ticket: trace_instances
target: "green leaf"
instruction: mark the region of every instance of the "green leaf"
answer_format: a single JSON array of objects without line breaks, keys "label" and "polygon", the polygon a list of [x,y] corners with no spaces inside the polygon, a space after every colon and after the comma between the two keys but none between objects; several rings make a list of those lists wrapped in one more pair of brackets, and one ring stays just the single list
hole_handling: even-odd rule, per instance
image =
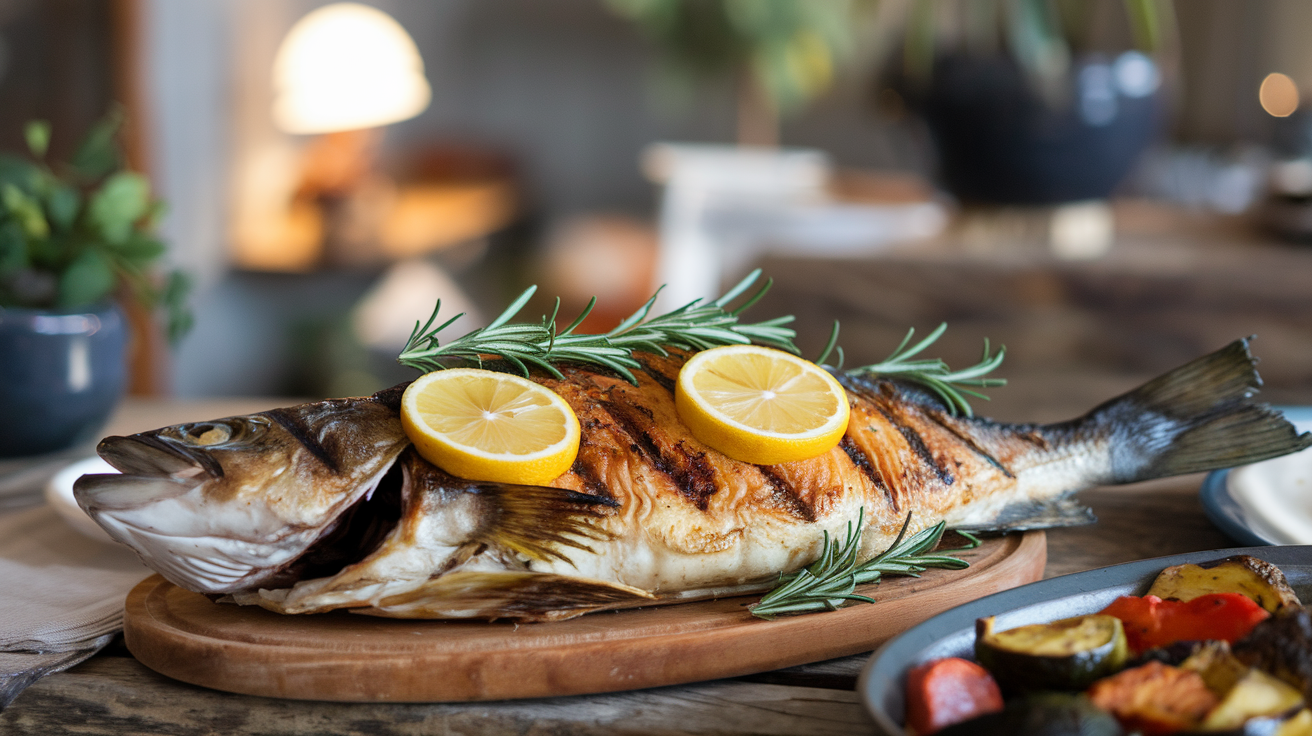
[{"label": "green leaf", "polygon": [[39,159],[44,158],[47,151],[51,135],[51,127],[49,121],[35,120],[27,123],[24,131],[27,144],[34,156]]},{"label": "green leaf", "polygon": [[13,184],[4,184],[0,189],[0,201],[6,210],[20,225],[29,237],[37,239],[43,239],[49,236],[50,228],[38,202]]},{"label": "green leaf", "polygon": [[121,171],[110,176],[96,193],[91,196],[88,206],[88,214],[91,221],[108,243],[118,244],[127,240],[136,221],[146,214],[150,206],[150,184],[144,176],[135,172]]},{"label": "green leaf", "polygon": [[169,211],[167,203],[162,200],[153,200],[150,204],[146,213],[141,222],[141,229],[152,233],[159,225],[163,218]]},{"label": "green leaf", "polygon": [[189,276],[180,270],[171,272],[163,293],[162,300],[167,319],[166,330],[170,344],[176,345],[185,334],[189,332],[194,323],[194,316],[187,304],[186,298],[191,289],[191,280]]},{"label": "green leaf", "polygon": [[61,307],[75,307],[94,303],[103,299],[112,291],[116,284],[116,277],[110,260],[97,249],[89,248],[79,255],[62,274],[59,281],[58,302]]},{"label": "green leaf", "polygon": [[29,160],[9,154],[0,154],[0,185],[7,184],[12,184],[27,192],[34,192],[39,188],[43,173],[39,166]]},{"label": "green leaf", "polygon": [[28,266],[30,262],[27,249],[27,241],[21,229],[16,222],[11,220],[0,224],[0,275],[12,273]]},{"label": "green leaf", "polygon": [[144,268],[152,263],[166,252],[167,248],[162,242],[156,239],[141,235],[135,235],[120,244],[112,246],[112,250],[115,255],[129,262],[138,268]]},{"label": "green leaf", "polygon": [[49,192],[46,197],[46,210],[50,223],[57,231],[66,232],[72,229],[81,204],[81,196],[75,188],[62,184],[56,184]]},{"label": "green leaf", "polygon": [[88,179],[94,180],[104,177],[122,165],[122,155],[116,139],[124,119],[122,109],[115,107],[90,130],[77,149],[70,164],[75,172]]}]

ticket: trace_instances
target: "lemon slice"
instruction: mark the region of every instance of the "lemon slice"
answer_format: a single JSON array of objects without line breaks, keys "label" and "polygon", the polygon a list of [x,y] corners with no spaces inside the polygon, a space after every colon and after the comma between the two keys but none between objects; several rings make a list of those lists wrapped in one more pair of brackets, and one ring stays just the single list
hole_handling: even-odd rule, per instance
[{"label": "lemon slice", "polygon": [[518,376],[479,369],[463,368],[430,372],[412,383],[402,394],[401,424],[421,456],[451,474],[465,479],[533,485],[545,485],[568,470],[576,458],[580,440],[580,425],[572,409],[559,395],[545,387]]},{"label": "lemon slice", "polygon": [[696,353],[680,370],[675,393],[677,414],[698,440],[734,459],[755,464],[775,464],[815,457],[834,447],[842,439],[849,420],[849,406],[846,393],[832,375],[815,364],[782,351],[751,345],[735,345],[715,348]]}]

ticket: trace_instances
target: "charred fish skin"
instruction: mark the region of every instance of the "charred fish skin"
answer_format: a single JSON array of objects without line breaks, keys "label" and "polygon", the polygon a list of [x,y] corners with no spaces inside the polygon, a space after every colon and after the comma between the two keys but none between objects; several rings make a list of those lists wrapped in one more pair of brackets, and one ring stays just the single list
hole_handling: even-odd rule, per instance
[{"label": "charred fish skin", "polygon": [[335,399],[246,416],[177,425],[125,437],[105,437],[97,452],[123,474],[86,475],[76,481],[74,493],[79,505],[115,539],[133,548],[145,563],[176,584],[202,593],[224,593],[275,582],[321,538],[332,536],[354,505],[371,495],[408,442],[396,419],[400,392],[382,392],[369,400]]},{"label": "charred fish skin", "polygon": [[[293,614],[345,608],[374,615],[433,618],[503,618],[553,620],[591,611],[764,589],[783,571],[797,569],[816,558],[825,532],[837,534],[864,509],[863,555],[873,555],[888,546],[909,514],[912,532],[943,520],[960,528],[1001,529],[1048,527],[1092,520],[1070,494],[1092,485],[1128,482],[1249,462],[1302,449],[1312,440],[1252,397],[1260,383],[1243,339],[1094,409],[1079,419],[1050,425],[1012,425],[954,415],[932,395],[899,381],[842,377],[853,417],[841,445],[815,458],[768,467],[734,461],[697,441],[677,418],[671,387],[687,354],[644,355],[636,387],[619,377],[575,366],[561,366],[563,378],[534,377],[570,402],[584,430],[576,466],[546,487],[472,483],[447,476],[410,451],[402,452],[378,495],[399,498],[379,540],[343,556],[340,570],[296,565],[297,556],[270,566],[262,585],[229,586],[232,600]],[[337,431],[358,431],[357,403],[383,409],[368,416],[399,427],[394,399],[400,388],[371,397],[279,411],[326,417],[305,424],[320,428],[309,443],[286,431],[303,458],[315,455],[315,441],[333,458]],[[224,518],[234,499],[215,493],[197,511]],[[189,483],[191,476],[162,470],[136,482],[141,489],[162,475],[170,483]],[[318,555],[331,543],[320,531],[319,542],[298,546],[300,557]],[[355,518],[376,514],[375,506],[357,501],[354,510]],[[215,457],[226,476],[233,458]],[[178,460],[150,460],[176,469]]]}]

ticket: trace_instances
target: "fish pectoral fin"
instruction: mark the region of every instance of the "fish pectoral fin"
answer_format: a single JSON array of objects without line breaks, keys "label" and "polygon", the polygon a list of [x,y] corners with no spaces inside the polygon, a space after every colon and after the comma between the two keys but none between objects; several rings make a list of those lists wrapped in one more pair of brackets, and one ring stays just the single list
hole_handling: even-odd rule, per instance
[{"label": "fish pectoral fin", "polygon": [[471,483],[466,490],[480,498],[480,523],[471,540],[519,554],[529,559],[546,562],[555,559],[572,564],[564,548],[571,548],[592,553],[588,541],[605,541],[613,536],[601,527],[601,522],[618,504],[611,499],[553,487],[489,483]]},{"label": "fish pectoral fin", "polygon": [[1004,532],[1088,525],[1097,521],[1093,511],[1082,504],[1071,495],[1036,501],[1021,501],[1006,506],[992,519],[986,522],[962,525],[950,524],[951,529],[972,532]]},{"label": "fish pectoral fin", "polygon": [[637,606],[656,599],[650,592],[618,583],[546,573],[503,571],[454,571],[434,578],[411,590],[379,600],[370,608],[356,609],[352,612],[385,617],[410,618],[499,618],[532,621],[564,620],[593,611]]}]

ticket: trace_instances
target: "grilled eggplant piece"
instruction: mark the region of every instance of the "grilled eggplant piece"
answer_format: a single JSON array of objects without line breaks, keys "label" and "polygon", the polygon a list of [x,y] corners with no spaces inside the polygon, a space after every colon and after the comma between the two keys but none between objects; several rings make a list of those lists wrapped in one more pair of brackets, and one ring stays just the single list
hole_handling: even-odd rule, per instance
[{"label": "grilled eggplant piece", "polygon": [[1108,713],[1096,707],[1083,695],[1057,693],[1044,693],[1010,701],[1003,711],[988,714],[950,726],[937,732],[935,736],[1012,736],[1019,733],[1028,736],[1122,736],[1124,732],[1117,720]]},{"label": "grilled eggplant piece", "polygon": [[1305,698],[1312,702],[1312,613],[1304,608],[1260,622],[1247,637],[1234,645],[1233,650],[1239,660],[1270,673],[1301,690]]},{"label": "grilled eggplant piece", "polygon": [[993,616],[977,620],[975,652],[977,660],[995,676],[1005,693],[1016,694],[1056,690],[1077,691],[1085,689],[1096,680],[1119,671],[1128,659],[1128,650],[1122,622],[1112,615],[1090,615],[1020,627],[995,633]]},{"label": "grilled eggplant piece", "polygon": [[1159,574],[1147,594],[1164,599],[1173,598],[1186,602],[1210,593],[1236,592],[1247,596],[1273,614],[1302,605],[1278,566],[1245,554],[1199,565],[1187,564],[1168,567]]}]

